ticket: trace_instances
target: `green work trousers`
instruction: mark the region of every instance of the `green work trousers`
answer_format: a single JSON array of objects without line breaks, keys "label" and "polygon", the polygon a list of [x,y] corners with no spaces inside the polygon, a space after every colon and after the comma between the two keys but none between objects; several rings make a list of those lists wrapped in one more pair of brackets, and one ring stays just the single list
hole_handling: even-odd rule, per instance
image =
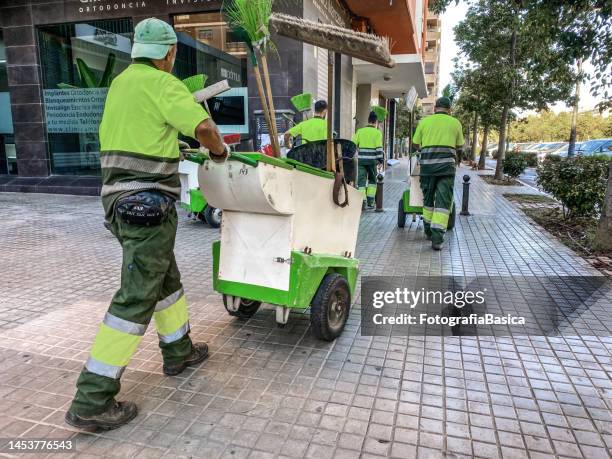
[{"label": "green work trousers", "polygon": [[423,213],[424,229],[426,234],[431,236],[433,243],[441,243],[443,242],[453,204],[454,175],[446,175],[442,176],[420,176],[420,184],[423,195]]},{"label": "green work trousers", "polygon": [[89,416],[102,413],[107,409],[120,389],[120,377],[135,351],[150,322],[154,317],[164,363],[179,363],[191,353],[192,345],[189,335],[188,311],[179,272],[173,252],[177,227],[177,213],[173,207],[166,221],[159,225],[150,227],[125,224],[116,215],[112,224],[112,231],[119,241],[123,250],[123,260],[120,289],[115,294],[94,341],[90,356],[77,381],[77,392],[69,410],[77,415]]},{"label": "green work trousers", "polygon": [[367,200],[368,205],[372,206],[374,203],[376,192],[377,161],[368,160],[359,160],[358,165],[358,187],[363,196],[363,200]]}]

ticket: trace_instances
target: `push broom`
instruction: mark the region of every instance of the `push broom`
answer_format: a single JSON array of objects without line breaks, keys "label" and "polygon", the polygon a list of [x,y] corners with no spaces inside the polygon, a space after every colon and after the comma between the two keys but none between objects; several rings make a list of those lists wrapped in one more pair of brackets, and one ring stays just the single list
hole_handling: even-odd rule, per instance
[{"label": "push broom", "polygon": [[302,114],[303,118],[308,119],[308,113],[312,106],[312,93],[303,93],[292,97],[290,100],[292,104],[296,109],[296,110]]},{"label": "push broom", "polygon": [[[226,0],[223,7],[224,13],[233,31],[241,40],[245,42],[249,50],[265,119],[268,126],[274,156],[279,157],[280,153],[274,106],[271,87],[266,54],[269,48],[273,45],[269,38],[268,23],[272,10],[272,0]],[[267,92],[264,88],[259,65],[258,53],[262,64]]]}]

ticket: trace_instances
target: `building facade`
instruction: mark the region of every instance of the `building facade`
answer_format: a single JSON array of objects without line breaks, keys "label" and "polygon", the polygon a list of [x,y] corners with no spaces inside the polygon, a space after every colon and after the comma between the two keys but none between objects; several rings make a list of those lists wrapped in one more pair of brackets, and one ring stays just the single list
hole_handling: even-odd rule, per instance
[{"label": "building facade", "polygon": [[438,15],[430,11],[427,11],[426,30],[425,69],[425,73],[428,96],[422,100],[423,115],[433,114],[435,101],[439,88],[440,45],[441,33],[441,21]]},{"label": "building facade", "polygon": [[[232,89],[224,94],[213,117],[227,133],[241,132],[245,148],[258,147],[265,129],[261,122],[259,97],[245,46],[232,34],[221,14],[222,1],[216,0],[21,0],[4,0],[0,5],[0,191],[26,191],[98,195],[100,187],[99,143],[97,131],[107,90],[112,78],[129,65],[134,25],[144,18],[154,16],[173,24],[179,38],[177,58],[174,73],[181,78],[202,73],[207,76],[207,85],[227,78]],[[340,137],[350,138],[356,127],[364,126],[371,105],[385,105],[390,113],[384,128],[389,148],[393,148],[394,106],[413,86],[422,98],[427,94],[424,68],[427,0],[405,0],[382,4],[365,0],[278,0],[274,8],[289,14],[390,37],[396,65],[394,69],[386,69],[345,56],[335,56],[334,126]],[[279,56],[268,59],[276,109],[286,118],[300,119],[289,102],[292,95],[310,91],[315,98],[328,99],[326,50],[281,37],[274,37]]]}]

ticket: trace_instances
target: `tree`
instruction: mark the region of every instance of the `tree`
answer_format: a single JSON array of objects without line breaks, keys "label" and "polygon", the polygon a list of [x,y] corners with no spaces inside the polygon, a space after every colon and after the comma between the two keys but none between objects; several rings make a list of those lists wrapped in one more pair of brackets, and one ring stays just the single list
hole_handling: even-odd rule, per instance
[{"label": "tree", "polygon": [[455,29],[456,41],[463,55],[482,70],[488,76],[487,81],[495,83],[484,87],[483,91],[489,101],[500,102],[501,114],[498,124],[499,140],[496,171],[495,175],[497,179],[503,179],[503,162],[506,147],[507,125],[513,108],[527,109],[544,108],[550,103],[569,99],[576,77],[571,66],[564,59],[557,47],[553,21],[540,10],[525,7],[521,1],[515,0],[509,5],[507,1],[497,0],[481,0],[471,4],[465,19]]}]

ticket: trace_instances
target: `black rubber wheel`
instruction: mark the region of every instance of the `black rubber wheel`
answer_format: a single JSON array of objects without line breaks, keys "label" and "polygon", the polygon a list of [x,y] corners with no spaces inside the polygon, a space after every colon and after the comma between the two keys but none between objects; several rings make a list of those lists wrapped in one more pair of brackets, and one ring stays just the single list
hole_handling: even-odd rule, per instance
[{"label": "black rubber wheel", "polygon": [[399,228],[405,228],[406,214],[404,211],[404,207],[403,198],[399,200],[398,211],[398,220],[397,224]]},{"label": "black rubber wheel", "polygon": [[206,221],[211,227],[215,228],[219,228],[221,225],[222,213],[221,209],[216,208],[208,205],[205,206],[204,213],[204,217]]},{"label": "black rubber wheel", "polygon": [[233,311],[228,308],[227,301],[227,296],[223,294],[223,302],[226,309],[231,316],[237,317],[241,319],[248,319],[252,317],[257,311],[261,305],[261,302],[258,301],[241,298],[240,304],[237,311]]},{"label": "black rubber wheel", "polygon": [[324,277],[315,295],[311,304],[311,311],[310,322],[314,335],[319,339],[327,341],[332,341],[338,337],[342,332],[348,318],[351,302],[349,286],[347,280],[339,274],[335,273],[330,273]]},{"label": "black rubber wheel", "polygon": [[450,213],[447,227],[447,231],[448,231],[452,230],[455,226],[456,216],[456,207],[454,201],[453,203],[451,213]]}]

